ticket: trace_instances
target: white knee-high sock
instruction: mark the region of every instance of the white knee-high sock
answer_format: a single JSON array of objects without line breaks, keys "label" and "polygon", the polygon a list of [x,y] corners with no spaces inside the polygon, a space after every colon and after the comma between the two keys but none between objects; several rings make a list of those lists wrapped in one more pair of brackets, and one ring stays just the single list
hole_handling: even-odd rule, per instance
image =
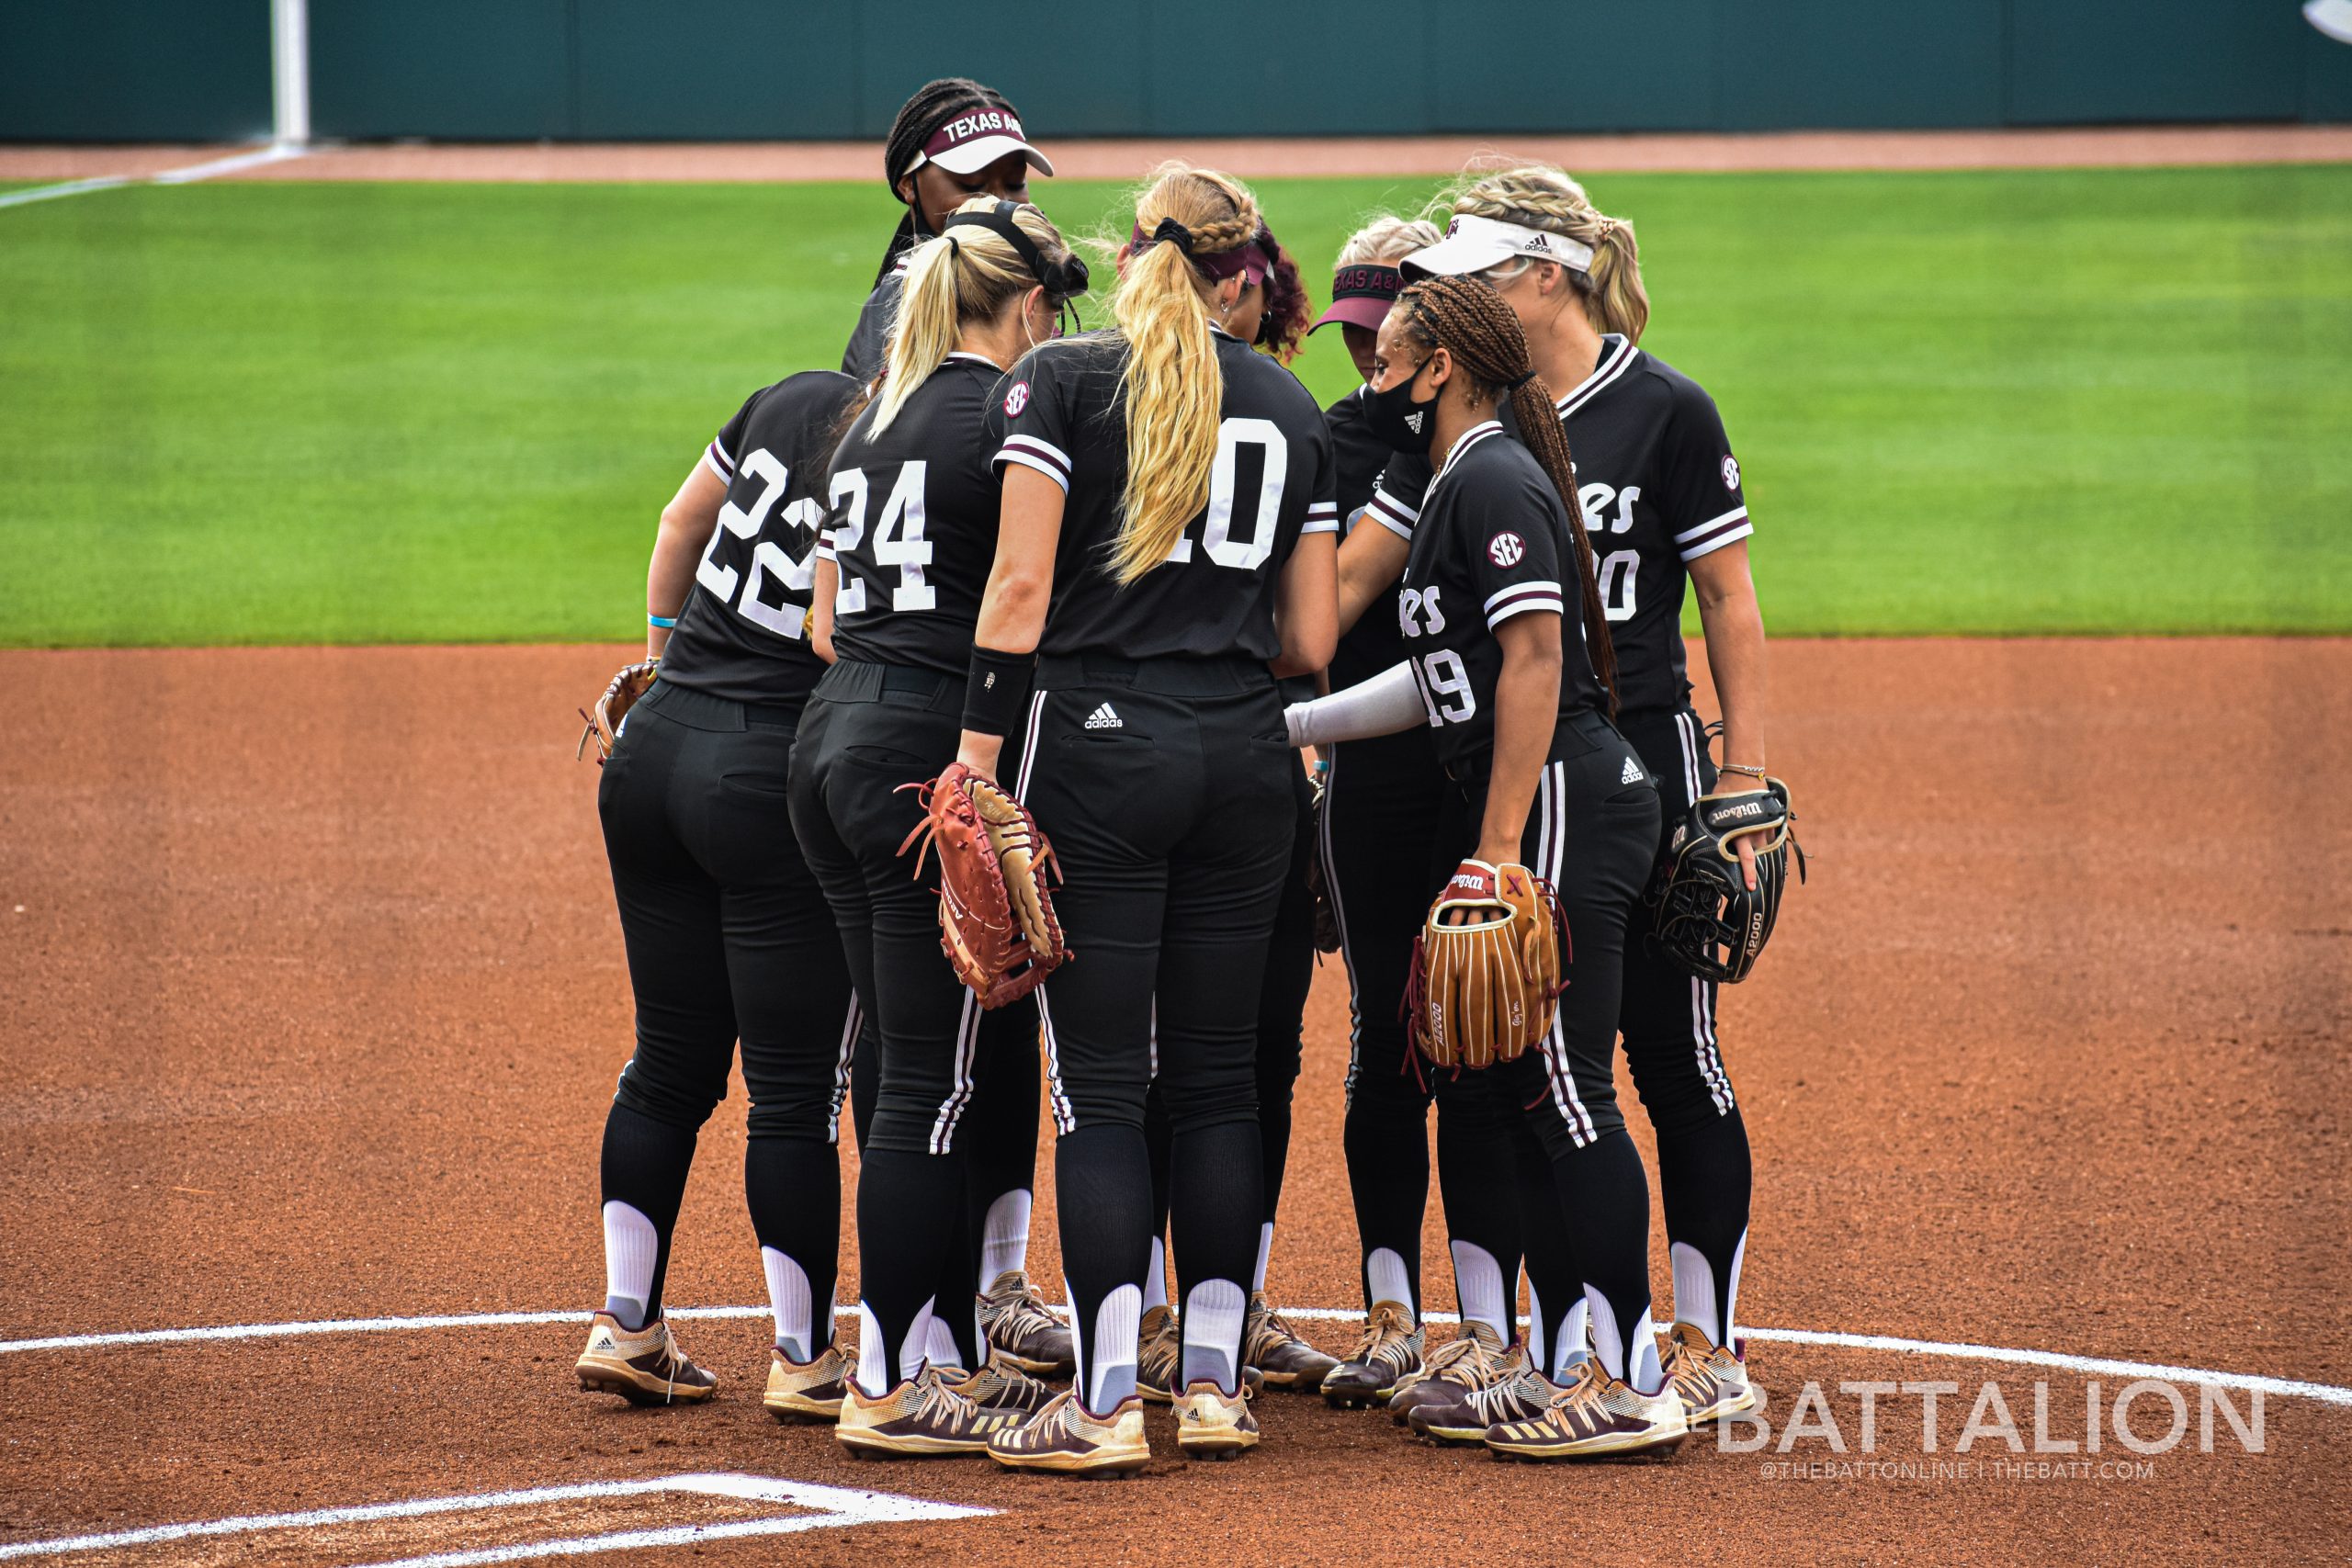
[{"label": "white knee-high sock", "polygon": [[1586,1293],[1593,1353],[1608,1375],[1626,1382],[1637,1393],[1653,1395],[1664,1383],[1652,1314],[1645,1308],[1629,1336],[1623,1332],[1604,1294],[1589,1287]]},{"label": "white knee-high sock", "polygon": [[933,1322],[933,1303],[926,1302],[894,1356],[872,1308],[861,1301],[859,1348],[856,1373],[857,1384],[867,1396],[877,1398],[888,1393],[898,1382],[920,1376],[927,1362],[926,1351]]},{"label": "white knee-high sock", "polygon": [[1109,1293],[1097,1312],[1092,1344],[1086,1348],[1082,1369],[1084,1393],[1081,1403],[1088,1413],[1105,1419],[1135,1392],[1141,1297],[1139,1287],[1124,1284]]},{"label": "white knee-high sock", "polygon": [[1378,1247],[1366,1258],[1365,1272],[1372,1299],[1366,1308],[1384,1301],[1400,1303],[1414,1314],[1414,1321],[1419,1322],[1419,1308],[1410,1283],[1410,1276],[1401,1257],[1391,1248]]},{"label": "white knee-high sock", "polygon": [[1551,1381],[1562,1384],[1579,1363],[1591,1359],[1589,1309],[1589,1302],[1580,1298],[1566,1314],[1560,1332],[1561,1344],[1553,1350],[1550,1360]]},{"label": "white knee-high sock", "polygon": [[831,1337],[831,1302],[826,1302],[821,1332],[817,1320],[817,1308],[808,1279],[797,1262],[781,1251],[763,1246],[762,1258],[775,1321],[775,1345],[792,1360],[807,1363]]},{"label": "white knee-high sock", "polygon": [[1156,1307],[1166,1307],[1170,1304],[1167,1292],[1165,1254],[1163,1239],[1155,1235],[1150,1242],[1149,1264],[1142,1287],[1142,1307],[1147,1311]]},{"label": "white knee-high sock", "polygon": [[1033,1201],[1031,1190],[1018,1188],[999,1195],[991,1201],[985,1219],[979,1277],[983,1290],[1008,1272],[1024,1272]]},{"label": "white knee-high sock", "polygon": [[1527,1352],[1530,1365],[1541,1372],[1546,1371],[1552,1363],[1546,1338],[1546,1319],[1538,1290],[1532,1279],[1527,1280],[1527,1292],[1529,1305],[1527,1340]]},{"label": "white knee-high sock", "polygon": [[959,1366],[961,1357],[949,1325],[936,1312],[935,1308],[927,1319],[926,1358],[931,1364],[944,1367]]},{"label": "white knee-high sock", "polygon": [[1250,1289],[1253,1294],[1264,1292],[1266,1287],[1274,1228],[1273,1221],[1262,1222]]},{"label": "white knee-high sock", "polygon": [[1238,1393],[1241,1359],[1241,1337],[1247,1312],[1247,1295],[1236,1280],[1208,1280],[1194,1285],[1187,1292],[1182,1319],[1182,1337],[1181,1385],[1210,1380],[1227,1393]]},{"label": "white knee-high sock", "polygon": [[659,1254],[660,1238],[652,1221],[631,1205],[617,1200],[606,1202],[602,1210],[607,1285],[605,1309],[632,1332],[645,1326],[644,1312],[651,1295],[652,1280]]},{"label": "white knee-high sock", "polygon": [[1479,1245],[1458,1240],[1450,1242],[1461,1313],[1464,1322],[1484,1323],[1507,1345],[1513,1337],[1511,1304],[1508,1299],[1499,1261]]}]

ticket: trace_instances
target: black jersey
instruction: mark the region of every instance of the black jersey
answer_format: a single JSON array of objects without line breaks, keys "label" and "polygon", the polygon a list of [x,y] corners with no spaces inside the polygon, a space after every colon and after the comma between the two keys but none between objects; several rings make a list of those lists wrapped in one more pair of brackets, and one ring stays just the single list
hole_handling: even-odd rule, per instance
[{"label": "black jersey", "polygon": [[874,437],[875,405],[862,411],[835,452],[827,488],[832,509],[823,550],[838,561],[842,584],[835,603],[834,648],[842,659],[925,667],[959,676],[967,671],[983,592],[995,557],[1001,493],[986,413],[1002,371],[980,355],[956,353],[910,395],[887,430]]},{"label": "black jersey", "polygon": [[1593,549],[1619,668],[1621,712],[1634,714],[1671,711],[1684,705],[1690,689],[1680,627],[1690,562],[1751,535],[1739,469],[1713,400],[1695,382],[1615,333],[1605,337],[1593,374],[1557,402],[1576,463],[1579,500]]},{"label": "black jersey", "polygon": [[[1337,457],[1339,511],[1347,533],[1364,525],[1382,526],[1408,541],[1431,473],[1425,457],[1396,452],[1372,432],[1362,402],[1367,388],[1361,385],[1326,410]],[[1406,656],[1394,609],[1393,595],[1372,604],[1340,640],[1329,668],[1329,683],[1334,691],[1349,687],[1394,666]]]},{"label": "black jersey", "polygon": [[887,362],[888,333],[899,301],[911,252],[902,251],[892,266],[876,284],[862,308],[842,358],[842,372],[863,383],[870,383],[882,373]]},{"label": "black jersey", "polygon": [[1110,575],[1128,467],[1124,408],[1119,394],[1127,345],[1115,332],[1091,333],[1039,346],[1012,369],[991,407],[991,424],[1002,438],[995,464],[1020,463],[1045,474],[1067,491],[1053,590],[1040,650],[1048,655],[1095,652],[1133,659],[1240,655],[1271,661],[1281,650],[1273,615],[1278,579],[1302,534],[1339,531],[1332,439],[1320,410],[1291,372],[1223,332],[1215,331],[1216,349],[1224,387],[1217,450],[1207,504],[1186,526],[1164,563],[1124,588]]},{"label": "black jersey", "polygon": [[1503,662],[1495,629],[1517,614],[1545,612],[1560,615],[1563,658],[1558,713],[1564,716],[1605,706],[1605,696],[1585,649],[1567,513],[1548,477],[1530,451],[1490,419],[1464,434],[1428,488],[1398,596],[1398,623],[1442,760],[1457,778],[1483,775],[1492,752],[1494,698]]},{"label": "black jersey", "polygon": [[805,631],[820,534],[825,520],[823,488],[828,440],[859,384],[832,371],[799,373],[752,394],[708,446],[703,461],[728,487],[728,496],[696,571],[694,587],[662,657],[662,682],[739,702],[757,704],[795,703],[804,698],[826,667],[808,646]]}]

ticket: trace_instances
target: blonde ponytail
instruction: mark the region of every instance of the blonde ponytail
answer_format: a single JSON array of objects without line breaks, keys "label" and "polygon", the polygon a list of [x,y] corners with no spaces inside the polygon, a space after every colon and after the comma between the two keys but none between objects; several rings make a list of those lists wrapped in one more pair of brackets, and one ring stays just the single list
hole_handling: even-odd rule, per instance
[{"label": "blonde ponytail", "polygon": [[1651,308],[1639,272],[1638,248],[1633,224],[1595,209],[1579,183],[1560,169],[1535,164],[1471,174],[1439,202],[1454,215],[1487,217],[1560,234],[1590,247],[1595,254],[1589,272],[1567,271],[1589,322],[1597,332],[1619,333],[1636,343],[1646,326]]},{"label": "blonde ponytail", "polygon": [[888,430],[907,400],[944,361],[958,341],[956,254],[947,239],[933,237],[914,246],[888,333],[885,371],[869,430],[876,436]]},{"label": "blonde ponytail", "polygon": [[[955,350],[966,323],[992,321],[1008,304],[1041,282],[1010,240],[993,230],[974,224],[953,224],[951,233],[923,241],[913,248],[889,331],[885,372],[878,389],[868,439],[886,431],[912,395]],[[1023,204],[1014,209],[1011,220],[1035,246],[1047,269],[1069,257],[1069,248],[1057,229],[1036,208]],[[950,215],[994,210],[997,198],[980,197],[964,202]]]},{"label": "blonde ponytail", "polygon": [[1191,245],[1146,240],[1130,256],[1112,299],[1112,314],[1129,352],[1121,384],[1128,459],[1120,532],[1111,558],[1112,575],[1124,587],[1167,560],[1183,529],[1207,505],[1222,410],[1223,380],[1205,310],[1208,280],[1193,265],[1193,258],[1232,252],[1250,243],[1261,224],[1253,197],[1231,176],[1173,164],[1162,166],[1136,205],[1136,226],[1148,235],[1170,219],[1186,230]]}]

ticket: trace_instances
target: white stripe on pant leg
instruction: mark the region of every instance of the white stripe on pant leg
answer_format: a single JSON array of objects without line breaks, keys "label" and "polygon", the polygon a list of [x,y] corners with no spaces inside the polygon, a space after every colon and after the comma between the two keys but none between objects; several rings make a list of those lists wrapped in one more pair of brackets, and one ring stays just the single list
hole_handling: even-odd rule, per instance
[{"label": "white stripe on pant leg", "polygon": [[1324,787],[1324,807],[1317,824],[1317,852],[1323,869],[1326,896],[1340,936],[1340,954],[1350,990],[1351,1022],[1348,1062],[1343,1081],[1343,1107],[1350,1105],[1361,1068],[1362,1003],[1356,964],[1351,945],[1333,845],[1334,790],[1338,773],[1339,747],[1333,746],[1326,759],[1328,766]]},{"label": "white stripe on pant leg", "polygon": [[1676,728],[1681,748],[1687,800],[1694,804],[1701,796],[1702,790],[1697,759],[1697,744],[1693,733],[1696,724],[1695,716],[1685,710],[1676,715]]},{"label": "white stripe on pant leg", "polygon": [[1015,798],[1025,804],[1033,767],[1038,746],[1038,732],[1046,694],[1041,690],[1033,693],[1027,728],[1014,789]]},{"label": "white stripe on pant leg", "polygon": [[[1580,1148],[1594,1137],[1593,1122],[1578,1094],[1565,1037],[1565,1011],[1556,1011],[1543,1049],[1555,1101],[1569,1126],[1574,1145]],[[1543,862],[1542,874],[1557,888],[1564,871],[1566,848],[1566,805],[1565,763],[1549,763],[1539,777],[1538,810],[1543,812],[1539,856]]]},{"label": "white stripe on pant leg", "polygon": [[852,1065],[858,1033],[862,1026],[862,1012],[859,998],[853,987],[849,1000],[837,1061],[828,1124],[828,1142],[837,1142],[841,1108],[849,1091]]},{"label": "white stripe on pant leg", "polygon": [[1714,1048],[1712,998],[1707,982],[1694,976],[1690,980],[1692,1032],[1698,1070],[1719,1115],[1727,1114],[1734,1105],[1732,1090]]},{"label": "white stripe on pant leg", "polygon": [[1056,1033],[1051,1016],[1046,987],[1041,985],[1035,993],[1037,999],[1045,1049],[1049,1103],[1057,1133],[1068,1133],[1074,1128],[1074,1113],[1063,1086],[1059,1064]]},{"label": "white stripe on pant leg", "polygon": [[[1049,1102],[1058,1134],[1071,1131],[1075,1117],[1061,1081],[1057,1051],[1046,987],[1041,984],[1035,990],[1046,1060]],[[1042,690],[1033,692],[1027,728],[1014,793],[1025,806],[1035,761],[1038,753],[1042,715],[1047,694]]]},{"label": "white stripe on pant leg", "polygon": [[1539,774],[1539,787],[1536,807],[1539,838],[1535,873],[1557,887],[1560,861],[1553,824],[1553,803],[1552,799],[1553,766],[1548,763]]},{"label": "white stripe on pant leg", "polygon": [[928,1145],[931,1155],[945,1155],[951,1151],[954,1133],[973,1089],[974,1069],[979,1013],[977,995],[967,987],[958,1027],[950,1092],[940,1105]]}]

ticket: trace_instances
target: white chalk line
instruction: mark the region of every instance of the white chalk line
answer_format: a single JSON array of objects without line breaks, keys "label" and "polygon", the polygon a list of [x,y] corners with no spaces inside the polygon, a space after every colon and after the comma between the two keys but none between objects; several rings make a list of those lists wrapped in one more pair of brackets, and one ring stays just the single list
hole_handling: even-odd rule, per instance
[{"label": "white chalk line", "polygon": [[0,1560],[107,1551],[277,1530],[312,1529],[455,1513],[532,1507],[549,1504],[678,1493],[796,1506],[812,1512],[771,1518],[674,1526],[432,1554],[372,1564],[369,1568],[469,1568],[474,1565],[786,1533],[873,1523],[946,1520],[990,1516],[990,1508],[733,1472],[698,1472],[642,1480],[589,1483],[218,1519],[0,1545]]},{"label": "white chalk line", "polygon": [[[2085,1373],[2194,1383],[2352,1407],[2352,1387],[2252,1374],[2038,1349],[1884,1336],[1740,1325],[1745,1337],[1764,1342],[1883,1351],[2039,1367]],[[584,1324],[586,1314],[575,1309],[563,1311],[486,1313],[253,1324],[50,1337],[0,1341],[0,1354],[361,1333],[392,1333],[435,1329]],[[763,1306],[672,1307],[666,1315],[680,1321],[765,1318],[772,1309]],[[1363,1316],[1359,1309],[1283,1306],[1284,1315],[1306,1321],[1356,1321]],[[1430,1323],[1457,1323],[1456,1314],[1430,1311],[1422,1315]],[[854,1307],[836,1307],[836,1317],[854,1318]]]},{"label": "white chalk line", "polygon": [[0,209],[13,207],[141,183],[173,186],[193,183],[252,167],[306,156],[311,150],[284,143],[271,143],[266,147],[155,174],[151,176],[107,175],[75,180],[0,195]]},{"label": "white chalk line", "polygon": [[19,206],[113,187],[130,183],[129,177],[109,175],[82,179],[0,195],[0,209]]}]

